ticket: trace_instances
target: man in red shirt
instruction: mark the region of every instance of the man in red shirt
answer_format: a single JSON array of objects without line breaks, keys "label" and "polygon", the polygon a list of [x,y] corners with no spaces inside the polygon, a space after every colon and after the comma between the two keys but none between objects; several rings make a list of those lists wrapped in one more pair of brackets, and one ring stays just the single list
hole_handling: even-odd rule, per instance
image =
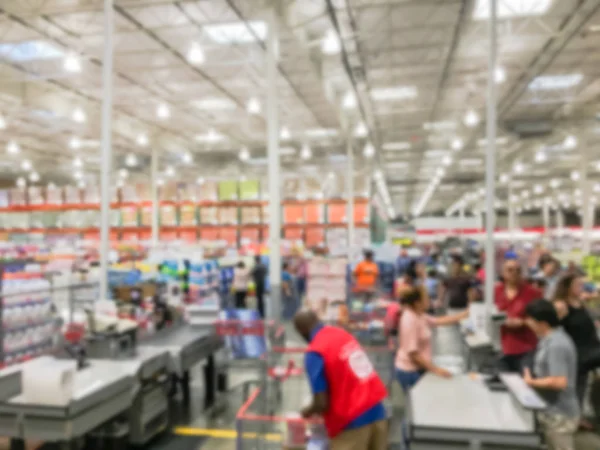
[{"label": "man in red shirt", "polygon": [[531,369],[537,343],[537,339],[534,333],[525,323],[525,309],[528,304],[543,297],[541,292],[524,281],[522,277],[522,270],[520,262],[514,258],[504,262],[503,269],[503,282],[498,284],[495,289],[495,303],[499,311],[507,313],[507,318],[501,329],[501,340],[503,356],[500,362],[500,369],[505,371],[522,373],[525,366]]}]

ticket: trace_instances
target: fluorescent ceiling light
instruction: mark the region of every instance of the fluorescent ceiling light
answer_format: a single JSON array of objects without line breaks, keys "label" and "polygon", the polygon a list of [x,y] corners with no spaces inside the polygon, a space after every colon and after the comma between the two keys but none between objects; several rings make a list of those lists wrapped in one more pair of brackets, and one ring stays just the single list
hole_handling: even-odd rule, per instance
[{"label": "fluorescent ceiling light", "polygon": [[194,42],[190,47],[187,54],[187,61],[194,65],[199,65],[205,63],[205,56],[204,52],[202,48],[198,43]]},{"label": "fluorescent ceiling light", "polygon": [[464,146],[463,141],[459,138],[454,138],[451,144],[451,148],[455,151],[461,151]]},{"label": "fluorescent ceiling light", "polygon": [[439,121],[435,122],[427,122],[423,124],[423,129],[427,131],[443,131],[456,130],[457,126],[456,122],[452,121]]},{"label": "fluorescent ceiling light", "polygon": [[521,192],[521,197],[524,198],[529,198],[530,196],[530,192],[527,190],[525,190]]},{"label": "fluorescent ceiling light", "polygon": [[171,114],[168,106],[164,104],[162,104],[157,107],[156,114],[159,119],[165,119],[169,118]]},{"label": "fluorescent ceiling light", "polygon": [[21,164],[21,169],[25,171],[28,171],[32,169],[32,165],[30,161],[26,159],[27,160],[23,160]]},{"label": "fluorescent ceiling light", "polygon": [[550,186],[555,189],[559,187],[560,187],[561,183],[562,182],[558,179],[552,179],[550,183]]},{"label": "fluorescent ceiling light", "polygon": [[425,152],[425,156],[428,158],[434,158],[443,157],[447,155],[449,153],[445,150],[429,150]]},{"label": "fluorescent ceiling light", "polygon": [[200,185],[204,184],[205,181],[203,177],[198,177],[196,181],[196,183]]},{"label": "fluorescent ceiling light", "polygon": [[533,91],[546,90],[555,90],[572,88],[580,83],[583,78],[583,74],[578,74],[558,75],[549,75],[536,77],[529,85],[529,89]]},{"label": "fluorescent ceiling light", "polygon": [[137,145],[144,147],[148,145],[149,141],[148,142],[148,138],[145,134],[141,134],[137,136],[136,141]]},{"label": "fluorescent ceiling light", "polygon": [[450,156],[445,156],[442,161],[442,164],[446,165],[444,166],[449,166],[452,162],[452,157]]},{"label": "fluorescent ceiling light", "polygon": [[0,44],[0,56],[13,62],[26,62],[38,60],[46,60],[64,58],[64,52],[59,48],[47,42],[39,40],[34,40],[32,41],[28,41],[16,43],[10,43]]},{"label": "fluorescent ceiling light", "polygon": [[16,181],[16,186],[20,188],[24,188],[25,187],[27,183],[25,178],[23,177],[18,177]]},{"label": "fluorescent ceiling light", "polygon": [[388,101],[410,99],[416,98],[418,94],[417,88],[414,86],[399,86],[397,87],[379,88],[375,88],[371,89],[370,93],[373,100],[378,101]]},{"label": "fluorescent ceiling light", "polygon": [[304,144],[301,150],[301,151],[300,155],[303,160],[307,160],[311,158],[312,156],[312,151],[310,147],[308,144]]},{"label": "fluorescent ceiling light", "polygon": [[497,67],[495,71],[495,74],[494,79],[496,83],[497,84],[501,84],[505,82],[506,80],[506,74],[505,70],[501,67]]},{"label": "fluorescent ceiling light", "polygon": [[569,150],[573,149],[577,147],[578,142],[576,137],[572,135],[568,135],[565,139],[563,143],[564,148]]},{"label": "fluorescent ceiling light", "polygon": [[375,153],[375,149],[372,143],[371,142],[367,142],[364,147],[363,152],[364,157],[369,158],[373,157]]},{"label": "fluorescent ceiling light", "polygon": [[73,173],[73,177],[78,180],[83,178],[83,172],[79,170],[78,170]]},{"label": "fluorescent ceiling light", "polygon": [[397,151],[408,150],[411,148],[411,144],[408,142],[390,142],[382,144],[382,149],[386,151]]},{"label": "fluorescent ceiling light", "polygon": [[368,129],[365,124],[364,122],[359,122],[355,128],[354,133],[355,137],[366,137],[368,134]]},{"label": "fluorescent ceiling light", "polygon": [[515,163],[513,167],[513,171],[517,174],[520,174],[524,172],[525,168],[523,164],[521,163]]},{"label": "fluorescent ceiling light", "polygon": [[129,174],[128,170],[124,168],[123,168],[119,170],[119,176],[122,178],[127,178]]},{"label": "fluorescent ceiling light", "polygon": [[508,174],[501,174],[500,179],[500,183],[505,184],[509,182],[510,180],[510,178]]},{"label": "fluorescent ceiling light", "polygon": [[81,168],[83,166],[83,162],[81,158],[77,157],[73,160],[73,167],[77,168]]},{"label": "fluorescent ceiling light", "polygon": [[332,29],[329,29],[322,39],[321,44],[321,49],[323,53],[329,55],[338,54],[341,50],[341,44],[340,39],[336,31]]},{"label": "fluorescent ceiling light", "polygon": [[343,98],[342,105],[344,109],[353,109],[357,107],[357,101],[356,97],[352,91],[348,91],[344,96]]},{"label": "fluorescent ceiling light", "polygon": [[78,56],[74,54],[70,54],[65,57],[63,64],[63,67],[65,71],[72,73],[77,73],[81,72],[82,69],[80,60]]},{"label": "fluorescent ceiling light", "polygon": [[72,116],[72,120],[78,123],[84,123],[86,120],[86,115],[84,111],[80,108],[76,108],[73,112]]},{"label": "fluorescent ceiling light", "polygon": [[7,125],[6,120],[3,115],[0,114],[0,130],[2,130],[6,129]]},{"label": "fluorescent ceiling light", "polygon": [[9,141],[6,147],[6,150],[8,154],[16,154],[20,153],[20,148],[18,144],[14,141],[10,140],[12,141]]},{"label": "fluorescent ceiling light", "polygon": [[574,181],[576,181],[580,179],[580,173],[577,171],[572,171],[570,175],[571,179]]},{"label": "fluorescent ceiling light", "polygon": [[175,171],[173,167],[172,166],[168,166],[165,171],[165,175],[169,177],[173,177],[175,175]]},{"label": "fluorescent ceiling light", "polygon": [[288,140],[292,137],[291,136],[289,129],[287,127],[283,127],[280,132],[280,139],[283,140]]},{"label": "fluorescent ceiling light", "polygon": [[249,99],[248,103],[247,104],[247,112],[250,114],[257,115],[255,114],[260,114],[261,110],[261,106],[260,101],[256,98],[252,97],[254,98]]},{"label": "fluorescent ceiling light", "polygon": [[267,27],[264,21],[248,21],[246,22],[237,22],[217,24],[213,25],[207,24],[202,27],[203,32],[213,41],[219,44],[245,44],[264,40],[267,35]]},{"label": "fluorescent ceiling light", "polygon": [[29,180],[34,183],[35,183],[39,182],[40,178],[39,174],[38,173],[34,171],[35,172],[31,172],[29,176]]},{"label": "fluorescent ceiling light", "polygon": [[218,133],[213,129],[210,129],[207,134],[201,135],[196,135],[195,140],[199,142],[212,143],[223,141],[225,138],[224,136]]},{"label": "fluorescent ceiling light", "polygon": [[388,169],[397,169],[406,168],[410,165],[408,164],[410,163],[397,161],[398,162],[390,162],[385,164],[385,167]]},{"label": "fluorescent ceiling light", "polygon": [[[503,145],[507,144],[509,140],[508,137],[502,136],[504,137],[498,137],[496,140],[496,145]],[[483,147],[487,146],[487,142],[488,142],[486,138],[478,139],[477,143],[479,147]]]},{"label": "fluorescent ceiling light", "polygon": [[474,127],[478,125],[480,120],[479,115],[473,110],[469,110],[466,114],[464,118],[464,124],[469,127]]},{"label": "fluorescent ceiling light", "polygon": [[232,110],[236,109],[236,104],[232,100],[227,98],[213,97],[208,97],[201,100],[192,101],[192,105],[196,108],[200,110],[207,111],[223,111]]},{"label": "fluorescent ceiling light", "polygon": [[248,148],[245,147],[241,149],[239,153],[239,159],[242,161],[247,161],[249,158],[250,160],[250,153],[248,149]]},{"label": "fluorescent ceiling light", "polygon": [[81,141],[80,139],[76,137],[72,137],[69,142],[69,147],[74,150],[81,148]]},{"label": "fluorescent ceiling light", "polygon": [[477,158],[472,158],[470,159],[466,158],[468,159],[463,159],[459,161],[459,165],[462,166],[466,167],[481,166],[483,165],[483,161],[481,159]]},{"label": "fluorescent ceiling light", "polygon": [[[497,18],[504,19],[515,17],[534,16],[540,16],[548,12],[552,4],[552,0],[501,0],[497,2]],[[489,19],[491,15],[490,4],[490,0],[477,0],[473,14],[474,20],[485,20]]]},{"label": "fluorescent ceiling light", "polygon": [[182,156],[182,162],[185,164],[191,164],[193,161],[193,156],[188,152],[184,152]]},{"label": "fluorescent ceiling light", "polygon": [[319,138],[334,137],[338,135],[338,130],[330,128],[316,128],[314,129],[309,129],[305,131],[305,135],[309,137],[310,138]]},{"label": "fluorescent ceiling light", "polygon": [[133,167],[137,166],[138,163],[137,158],[135,154],[134,154],[131,153],[126,156],[125,163],[128,167]]}]

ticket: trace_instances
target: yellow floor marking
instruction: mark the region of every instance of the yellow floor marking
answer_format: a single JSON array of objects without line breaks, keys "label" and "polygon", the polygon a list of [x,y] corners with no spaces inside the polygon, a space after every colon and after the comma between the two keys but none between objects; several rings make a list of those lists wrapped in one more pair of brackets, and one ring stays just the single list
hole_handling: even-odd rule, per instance
[{"label": "yellow floor marking", "polygon": [[[237,433],[235,430],[227,429],[211,429],[188,427],[177,427],[173,429],[173,434],[184,436],[194,436],[209,437],[219,439],[237,439]],[[267,433],[262,435],[265,440],[275,442],[279,442],[282,440],[282,436],[277,433]],[[242,434],[244,439],[254,439],[261,436],[257,433],[246,432]]]}]

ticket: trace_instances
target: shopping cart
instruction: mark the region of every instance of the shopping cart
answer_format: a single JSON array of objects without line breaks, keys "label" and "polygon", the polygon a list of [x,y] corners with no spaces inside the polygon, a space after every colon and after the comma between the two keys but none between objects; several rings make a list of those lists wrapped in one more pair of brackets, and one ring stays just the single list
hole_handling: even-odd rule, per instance
[{"label": "shopping cart", "polygon": [[[255,388],[236,414],[236,450],[244,450],[305,449],[309,442],[319,448],[326,448],[326,435],[321,419],[303,420],[298,412],[308,402],[312,395],[303,367],[305,348],[288,348],[281,351],[287,359],[286,364],[281,357],[279,365],[268,370],[268,382]],[[393,369],[391,355],[387,347],[363,347],[374,368],[386,386],[390,386],[393,376]],[[282,402],[275,402],[275,393],[283,390]]]}]

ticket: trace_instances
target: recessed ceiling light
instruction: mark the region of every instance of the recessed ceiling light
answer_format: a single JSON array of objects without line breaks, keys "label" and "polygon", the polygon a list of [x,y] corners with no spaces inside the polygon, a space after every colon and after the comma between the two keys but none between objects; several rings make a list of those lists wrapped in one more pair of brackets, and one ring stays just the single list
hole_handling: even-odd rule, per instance
[{"label": "recessed ceiling light", "polygon": [[534,189],[534,193],[539,195],[540,194],[544,192],[544,188],[543,186],[538,184],[539,185],[535,185]]},{"label": "recessed ceiling light", "polygon": [[460,138],[456,138],[452,140],[451,147],[454,151],[458,151],[462,150],[463,146],[464,146],[463,142]]},{"label": "recessed ceiling light", "polygon": [[301,150],[301,151],[300,155],[303,160],[307,160],[311,158],[312,156],[312,152],[310,147],[308,144],[304,144]]},{"label": "recessed ceiling light", "polygon": [[240,150],[239,155],[239,159],[242,161],[247,161],[249,158],[250,160],[250,153],[248,149],[249,148],[244,147]]},{"label": "recessed ceiling light", "polygon": [[73,167],[77,168],[81,168],[83,166],[83,162],[81,158],[77,157],[73,160]]},{"label": "recessed ceiling light", "polygon": [[194,65],[199,65],[205,63],[205,56],[204,52],[202,48],[198,43],[194,42],[190,47],[187,54],[187,61]]},{"label": "recessed ceiling light", "polygon": [[341,44],[340,39],[336,31],[330,28],[326,33],[322,39],[321,44],[321,49],[324,54],[331,55],[339,53],[341,50]]},{"label": "recessed ceiling light", "polygon": [[375,152],[375,149],[372,143],[371,142],[367,142],[363,150],[363,154],[366,158],[370,158],[374,156]]},{"label": "recessed ceiling light", "polygon": [[464,124],[469,127],[474,127],[478,125],[480,120],[479,115],[473,110],[469,110],[466,114],[464,118]]},{"label": "recessed ceiling light", "polygon": [[574,193],[575,196],[581,196],[582,194],[582,193],[581,189],[577,188],[578,189],[575,189],[573,193]]},{"label": "recessed ceiling light", "polygon": [[386,151],[398,151],[407,150],[411,149],[411,144],[408,142],[387,142],[382,145],[382,149]]},{"label": "recessed ceiling light", "polygon": [[583,75],[578,73],[577,74],[559,75],[546,75],[537,77],[531,81],[528,87],[531,91],[550,90],[558,90],[571,88],[579,84],[583,79]]},{"label": "recessed ceiling light", "polygon": [[125,159],[125,164],[129,167],[133,167],[137,166],[138,163],[137,158],[135,154],[134,154],[131,153],[127,155]]},{"label": "recessed ceiling light", "polygon": [[128,170],[124,168],[123,168],[119,170],[119,176],[122,178],[127,178],[129,174]]},{"label": "recessed ceiling light", "polygon": [[445,156],[442,161],[443,164],[447,166],[449,166],[452,162],[452,157],[450,156]]},{"label": "recessed ceiling light", "polygon": [[224,140],[225,138],[224,136],[218,133],[213,129],[210,129],[207,133],[203,135],[199,135],[195,137],[196,141],[200,142],[213,143],[219,142]]},{"label": "recessed ceiling light", "polygon": [[552,179],[550,183],[550,186],[555,189],[561,186],[561,181],[557,179]]},{"label": "recessed ceiling light", "polygon": [[267,27],[265,22],[261,21],[242,21],[238,22],[213,24],[207,24],[202,26],[203,33],[216,43],[225,45],[234,44],[246,44],[256,42],[257,40],[262,41],[267,37]]},{"label": "recessed ceiling light", "polygon": [[32,165],[30,161],[26,159],[22,161],[21,165],[21,169],[25,171],[28,171],[32,169]]},{"label": "recessed ceiling light", "polygon": [[538,163],[542,163],[547,161],[547,156],[545,151],[541,150],[537,152],[535,156],[535,161]]},{"label": "recessed ceiling light", "polygon": [[530,192],[527,190],[525,190],[521,192],[521,197],[524,198],[529,198],[530,196]]},{"label": "recessed ceiling light", "polygon": [[576,181],[580,179],[580,173],[577,171],[572,171],[570,175],[571,179],[574,181]]},{"label": "recessed ceiling light", "polygon": [[261,110],[261,106],[260,102],[257,98],[253,97],[248,101],[247,106],[247,113],[255,115],[260,114]]},{"label": "recessed ceiling light", "polygon": [[523,173],[525,168],[523,164],[521,163],[515,163],[513,167],[513,171],[517,174],[519,174]]},{"label": "recessed ceiling light", "polygon": [[16,154],[20,153],[20,148],[18,144],[14,141],[10,140],[12,141],[9,141],[6,147],[6,150],[8,154]]},{"label": "recessed ceiling light", "polygon": [[441,167],[436,170],[436,175],[439,177],[443,177],[445,175],[445,171],[443,167],[442,169]]},{"label": "recessed ceiling light", "polygon": [[185,164],[190,164],[193,162],[193,158],[192,154],[188,152],[184,152],[182,155],[182,162]]},{"label": "recessed ceiling light", "polygon": [[354,132],[354,136],[362,138],[368,136],[368,129],[364,122],[361,122],[356,125]]},{"label": "recessed ceiling light", "polygon": [[148,137],[144,134],[139,134],[136,139],[137,146],[138,145],[144,147],[148,145],[149,141],[148,142]]},{"label": "recessed ceiling light", "polygon": [[204,180],[205,181],[203,177],[198,177],[196,181],[196,183],[200,185],[204,184]]},{"label": "recessed ceiling light", "polygon": [[281,131],[280,132],[280,139],[283,140],[288,140],[292,137],[291,136],[289,129],[286,127],[282,127]]},{"label": "recessed ceiling light", "polygon": [[157,185],[159,186],[163,186],[164,184],[164,180],[160,178],[157,181]]},{"label": "recessed ceiling light", "polygon": [[353,109],[357,107],[357,100],[355,95],[353,91],[348,91],[344,96],[343,98],[342,105],[344,109]]},{"label": "recessed ceiling light", "polygon": [[506,74],[505,70],[501,67],[497,67],[495,71],[494,78],[494,79],[497,84],[501,84],[505,82],[506,80]]},{"label": "recessed ceiling light", "polygon": [[171,114],[169,107],[165,104],[162,104],[157,107],[156,114],[159,119],[164,119],[162,120],[169,118]]},{"label": "recessed ceiling light", "polygon": [[65,71],[72,73],[77,73],[81,72],[81,64],[80,59],[77,55],[73,54],[68,54],[65,58],[63,63],[63,67]]},{"label": "recessed ceiling light", "polygon": [[388,101],[399,100],[412,99],[417,97],[418,93],[416,86],[396,86],[398,87],[379,88],[375,88],[371,89],[370,94],[372,99],[376,101]]},{"label": "recessed ceiling light", "polygon": [[499,179],[500,183],[505,184],[509,182],[510,180],[510,178],[508,174],[501,174]]},{"label": "recessed ceiling light", "polygon": [[35,172],[31,172],[29,176],[29,180],[34,183],[35,183],[39,182],[40,178],[39,174],[38,173],[34,171]]},{"label": "recessed ceiling light", "polygon": [[80,139],[76,137],[72,137],[69,142],[69,147],[74,150],[81,148],[81,141]]},{"label": "recessed ceiling light", "polygon": [[77,180],[79,180],[83,178],[83,172],[79,170],[78,170],[73,173],[73,177]]},{"label": "recessed ceiling light", "polygon": [[16,186],[20,188],[24,188],[25,187],[27,183],[25,178],[23,177],[18,177],[16,181]]},{"label": "recessed ceiling light", "polygon": [[77,122],[78,123],[84,123],[86,120],[86,115],[84,111],[80,108],[76,108],[73,112],[72,117],[73,121]]},{"label": "recessed ceiling light", "polygon": [[[513,17],[536,16],[540,16],[548,12],[552,4],[552,0],[502,0],[497,3],[497,18],[504,19]],[[490,0],[477,0],[473,13],[474,20],[487,20],[491,17]]]},{"label": "recessed ceiling light", "polygon": [[166,176],[171,177],[173,177],[175,175],[175,171],[173,167],[172,166],[168,166],[165,171]]},{"label": "recessed ceiling light", "polygon": [[574,135],[570,135],[565,138],[565,139],[563,143],[564,148],[570,150],[576,148],[578,143],[577,139]]}]

